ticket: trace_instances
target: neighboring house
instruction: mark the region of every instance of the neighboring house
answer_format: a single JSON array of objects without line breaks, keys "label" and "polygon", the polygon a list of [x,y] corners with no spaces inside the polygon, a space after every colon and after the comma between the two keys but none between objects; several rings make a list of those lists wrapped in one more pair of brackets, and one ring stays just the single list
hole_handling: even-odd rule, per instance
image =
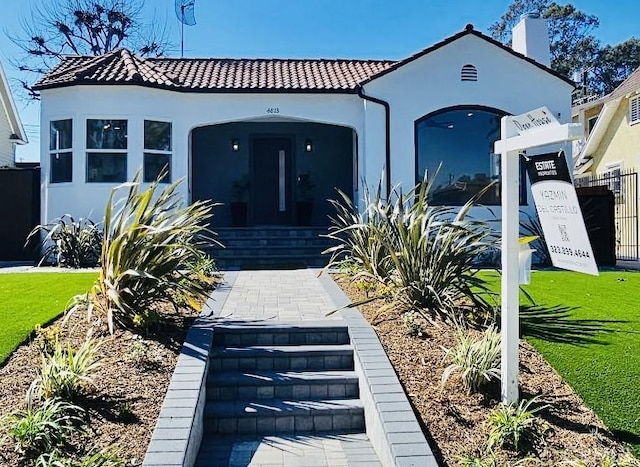
[{"label": "neighboring house", "polygon": [[574,173],[577,186],[607,186],[615,195],[615,208],[616,254],[619,259],[640,259],[640,246],[638,241],[640,230],[637,207],[639,202],[637,173],[640,169],[640,67],[611,93],[597,100],[574,108],[574,121],[585,123],[585,137],[580,143],[580,149],[574,160]]},{"label": "neighboring house", "polygon": [[[142,58],[123,48],[99,57],[67,57],[35,86],[41,93],[42,222],[67,213],[99,220],[111,188],[131,178],[142,167],[144,181],[154,180],[163,166],[170,168],[167,180],[187,179],[180,192],[185,200],[210,199],[221,202],[248,201],[248,225],[293,224],[299,222],[296,206],[301,201],[315,200],[311,225],[326,226],[330,207],[326,199],[336,197],[335,187],[360,200],[362,179],[374,185],[384,173],[386,189],[399,183],[407,190],[428,171],[431,178],[442,161],[432,201],[443,204],[460,204],[499,176],[499,158],[493,152],[493,144],[500,136],[500,117],[546,106],[563,122],[570,121],[572,82],[549,68],[549,49],[546,23],[539,18],[525,17],[514,30],[514,50],[467,26],[464,30],[401,61],[329,59],[234,59]],[[214,221],[216,226],[231,225],[232,219],[229,209],[217,209]],[[482,199],[485,204],[500,204],[497,188]]]},{"label": "neighboring house", "polygon": [[575,159],[575,173],[577,177],[583,177],[588,175],[609,173],[617,174],[626,169],[637,171],[640,167],[640,67],[619,86],[611,93],[599,99],[581,106],[574,109],[574,120],[584,123],[585,135],[582,149]]},{"label": "neighboring house", "polygon": [[11,167],[15,166],[15,148],[17,144],[26,144],[28,140],[21,121],[16,109],[15,103],[12,96],[8,81],[1,64],[0,65],[0,167]]}]

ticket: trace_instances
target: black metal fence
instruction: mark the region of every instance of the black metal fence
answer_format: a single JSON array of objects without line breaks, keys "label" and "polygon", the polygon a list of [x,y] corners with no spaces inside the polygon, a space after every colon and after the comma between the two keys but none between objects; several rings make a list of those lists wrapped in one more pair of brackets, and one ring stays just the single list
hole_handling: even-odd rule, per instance
[{"label": "black metal fence", "polygon": [[640,249],[638,219],[638,173],[630,170],[613,169],[603,174],[576,178],[575,183],[576,187],[590,187],[601,186],[606,187],[613,193],[615,201],[615,227],[616,259],[621,260],[640,260]]},{"label": "black metal fence", "polygon": [[30,231],[39,223],[40,211],[40,168],[2,168],[0,172],[0,261],[29,261],[34,260],[34,250],[24,248],[26,238]]}]

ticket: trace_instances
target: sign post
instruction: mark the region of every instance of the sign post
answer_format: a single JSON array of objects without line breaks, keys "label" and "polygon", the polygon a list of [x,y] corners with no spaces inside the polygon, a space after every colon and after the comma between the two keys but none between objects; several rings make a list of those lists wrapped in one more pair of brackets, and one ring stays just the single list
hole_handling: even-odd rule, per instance
[{"label": "sign post", "polygon": [[501,398],[503,403],[508,404],[518,401],[518,383],[519,361],[518,349],[519,339],[519,243],[519,154],[524,150],[569,141],[580,138],[582,134],[582,124],[560,124],[545,106],[518,116],[504,116],[501,121],[501,131],[502,139],[496,142],[494,152],[501,155],[501,165],[502,241],[501,326]]}]

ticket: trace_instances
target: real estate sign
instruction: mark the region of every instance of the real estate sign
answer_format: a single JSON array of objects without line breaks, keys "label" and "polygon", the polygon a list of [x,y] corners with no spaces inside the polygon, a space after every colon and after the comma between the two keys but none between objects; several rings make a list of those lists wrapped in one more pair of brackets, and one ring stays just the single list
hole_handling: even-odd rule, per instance
[{"label": "real estate sign", "polygon": [[598,270],[588,236],[575,189],[572,183],[564,153],[560,152],[525,157],[525,163],[532,187],[533,197],[553,265],[557,267],[598,276]]}]

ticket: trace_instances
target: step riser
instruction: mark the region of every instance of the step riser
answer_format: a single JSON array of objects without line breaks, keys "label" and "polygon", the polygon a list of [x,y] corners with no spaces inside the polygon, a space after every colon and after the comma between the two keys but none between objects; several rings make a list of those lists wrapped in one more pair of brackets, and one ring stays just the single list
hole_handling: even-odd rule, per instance
[{"label": "step riser", "polygon": [[310,371],[333,370],[353,370],[354,366],[353,359],[353,354],[349,355],[330,355],[308,356],[269,356],[269,355],[253,357],[217,356],[213,355],[209,363],[210,372],[227,371],[252,370],[277,371]]},{"label": "step riser", "polygon": [[326,238],[320,235],[327,235],[329,229],[325,228],[308,229],[284,228],[272,228],[268,229],[254,228],[216,228],[215,226],[211,228],[216,233],[218,238],[288,238],[293,239],[316,238]]},{"label": "step riser", "polygon": [[263,248],[250,249],[244,248],[238,248],[234,249],[230,248],[212,250],[211,253],[214,258],[247,258],[252,259],[256,257],[263,258],[276,258],[284,256],[298,256],[302,257],[311,255],[321,257],[327,255],[322,255],[323,248],[312,247],[310,248],[290,247],[276,248],[265,247]]},{"label": "step riser", "polygon": [[268,345],[312,345],[316,344],[325,345],[334,345],[349,344],[350,341],[347,329],[340,331],[327,331],[289,332],[285,330],[281,332],[271,332],[221,331],[215,330],[213,342],[215,346],[237,346],[241,345],[245,346]]},{"label": "step riser", "polygon": [[346,412],[348,413],[289,415],[278,417],[255,417],[249,416],[225,418],[204,418],[205,431],[211,433],[253,435],[258,434],[265,435],[286,433],[290,434],[311,433],[325,433],[329,432],[338,434],[343,433],[363,432],[365,428],[364,417],[364,411],[357,413]]},{"label": "step riser", "polygon": [[223,238],[218,235],[217,240],[227,248],[261,247],[306,247],[320,249],[328,248],[333,245],[322,238],[285,238],[281,237],[271,238],[258,237],[252,238],[245,238],[229,237]]},{"label": "step riser", "polygon": [[359,398],[359,390],[357,381],[350,383],[320,384],[289,384],[285,385],[276,383],[270,384],[262,384],[258,386],[240,386],[218,387],[211,385],[207,387],[207,399],[214,401],[257,400],[279,399],[292,400],[305,400],[322,399],[327,400],[336,399]]},{"label": "step riser", "polygon": [[277,257],[265,258],[216,258],[214,255],[216,265],[220,270],[233,269],[253,270],[260,269],[287,269],[312,268],[323,268],[328,264],[329,258],[325,257],[297,259],[282,259]]}]

